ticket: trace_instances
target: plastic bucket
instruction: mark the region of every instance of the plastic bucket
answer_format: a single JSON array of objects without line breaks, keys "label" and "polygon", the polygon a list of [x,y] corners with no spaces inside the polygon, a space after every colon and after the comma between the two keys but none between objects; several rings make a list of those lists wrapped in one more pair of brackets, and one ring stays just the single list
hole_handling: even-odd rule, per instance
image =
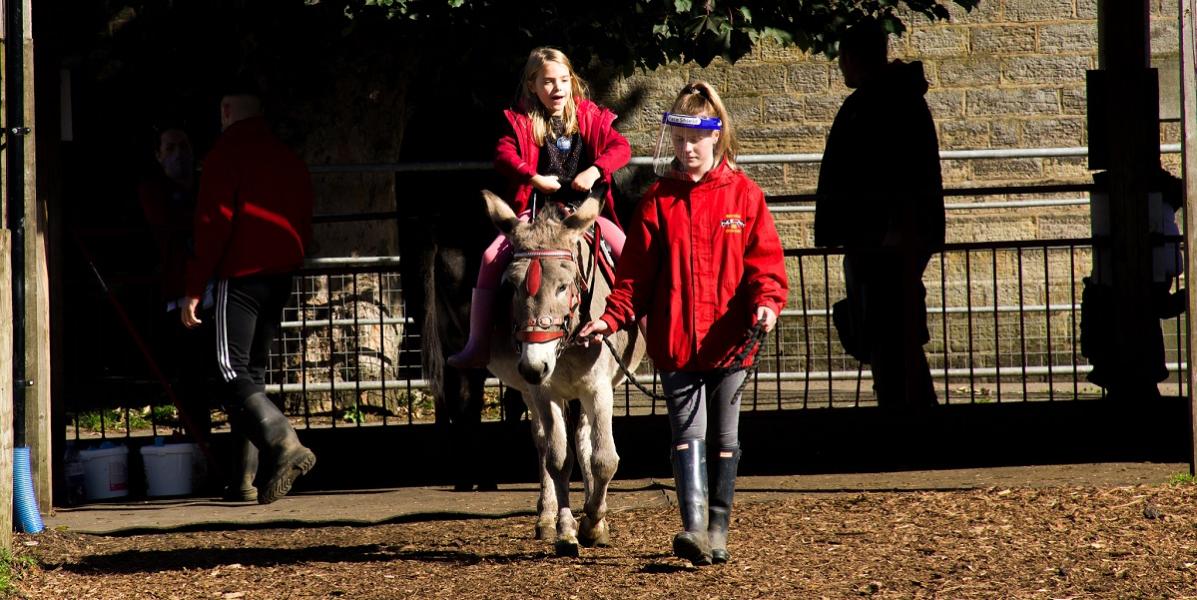
[{"label": "plastic bucket", "polygon": [[191,494],[193,489],[193,476],[195,456],[198,448],[194,443],[181,443],[147,446],[141,447],[140,452],[144,463],[147,487],[146,495],[151,497],[164,496],[178,496]]},{"label": "plastic bucket", "polygon": [[80,451],[79,455],[84,465],[84,481],[85,497],[89,500],[123,497],[128,495],[128,448],[123,445],[114,447]]}]

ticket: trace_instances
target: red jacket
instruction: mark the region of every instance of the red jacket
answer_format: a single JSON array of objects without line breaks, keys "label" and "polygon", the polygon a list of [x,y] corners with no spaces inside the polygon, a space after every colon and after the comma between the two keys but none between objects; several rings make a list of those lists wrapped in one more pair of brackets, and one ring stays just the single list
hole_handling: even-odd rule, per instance
[{"label": "red jacket", "polygon": [[[628,237],[617,270],[617,280],[602,318],[613,331],[648,315],[647,350],[657,369],[668,371],[700,371],[735,366],[727,364],[745,340],[758,306],[766,306],[779,314],[787,299],[788,286],[782,247],[761,189],[741,171],[733,170],[722,163],[697,182],[663,178],[650,187],[627,229]],[[741,366],[751,366],[753,358],[748,357]]]},{"label": "red jacket", "polygon": [[195,215],[194,253],[187,265],[186,290],[187,296],[200,297],[208,280],[293,271],[301,266],[311,238],[311,219],[314,201],[310,175],[304,162],[272,134],[263,118],[253,117],[233,124],[226,129],[204,161]]},{"label": "red jacket", "polygon": [[[522,111],[508,109],[503,112],[508,126],[500,136],[496,148],[495,169],[513,183],[507,198],[517,214],[527,209],[533,187],[530,181],[537,173],[540,148],[536,143],[530,118]],[[618,117],[614,113],[588,100],[578,102],[578,124],[585,151],[579,169],[585,169],[595,164],[602,171],[604,180],[610,185],[612,173],[629,163],[631,155],[630,146],[626,139],[613,128],[613,121]],[[614,215],[613,198],[609,187],[607,194],[605,216],[618,223]]]}]

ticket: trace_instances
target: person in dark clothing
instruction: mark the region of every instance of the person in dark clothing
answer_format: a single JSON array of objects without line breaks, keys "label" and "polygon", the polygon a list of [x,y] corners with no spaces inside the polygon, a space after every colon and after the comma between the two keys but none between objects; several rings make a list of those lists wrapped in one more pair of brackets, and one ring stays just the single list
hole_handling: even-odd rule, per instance
[{"label": "person in dark clothing", "polygon": [[931,254],[942,248],[945,227],[942,182],[934,123],[924,97],[928,87],[921,62],[887,61],[887,35],[878,22],[866,20],[847,30],[840,43],[839,63],[847,86],[854,89],[841,106],[829,133],[818,182],[815,225],[815,245],[845,248],[844,270],[847,298],[841,308],[848,313],[836,321],[844,347],[858,359],[871,365],[878,405],[888,408],[917,408],[934,406],[937,402],[923,345],[929,340],[922,276]]},{"label": "person in dark clothing", "polygon": [[296,478],[311,470],[317,457],[299,441],[288,420],[265,394],[264,379],[269,350],[291,292],[294,272],[301,266],[311,239],[313,192],[307,165],[270,132],[255,93],[238,90],[223,97],[220,106],[223,132],[205,160],[195,214],[193,255],[187,265],[181,320],[188,327],[200,326],[199,312],[206,288],[211,290],[217,363],[225,386],[224,402],[233,431],[245,435],[259,453],[243,448],[244,461],[260,455],[260,487],[253,487],[252,471],[246,470],[246,480],[228,490],[238,499],[268,504],[287,494]]},{"label": "person in dark clothing", "polygon": [[191,435],[205,440],[210,433],[211,422],[207,383],[213,362],[208,360],[211,331],[207,328],[188,329],[180,325],[178,316],[174,313],[184,295],[183,282],[186,261],[191,252],[195,203],[194,160],[189,135],[180,128],[170,127],[160,131],[154,157],[160,167],[138,185],[138,199],[145,219],[159,251],[157,269],[160,312],[155,321],[156,359],[165,373],[175,380],[174,391],[184,410],[197,431],[187,431]]}]

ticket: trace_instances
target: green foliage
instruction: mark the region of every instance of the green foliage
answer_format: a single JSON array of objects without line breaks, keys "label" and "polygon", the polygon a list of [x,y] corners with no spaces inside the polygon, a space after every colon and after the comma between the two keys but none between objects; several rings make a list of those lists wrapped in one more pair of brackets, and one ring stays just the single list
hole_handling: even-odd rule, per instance
[{"label": "green foliage", "polygon": [[29,570],[37,566],[37,562],[35,558],[31,556],[14,556],[5,550],[0,553],[0,594],[7,596],[14,594],[16,590],[13,583],[15,579],[20,579],[24,572]]},{"label": "green foliage", "polygon": [[[93,432],[122,430],[129,429],[134,430],[151,428],[148,411],[117,409],[104,409],[80,413],[77,417],[77,422],[80,429]],[[173,407],[169,407],[171,418],[173,418]],[[160,424],[165,419],[158,417]]]},{"label": "green foliage", "polygon": [[[759,43],[767,39],[834,56],[839,37],[847,27],[865,17],[878,18],[889,32],[900,35],[906,28],[897,11],[904,9],[933,21],[950,18],[945,2],[934,0],[823,0],[775,1],[609,0],[605,2],[509,2],[505,0],[445,0],[440,2],[409,0],[344,0],[344,13],[352,19],[418,22],[407,34],[433,36],[450,35],[453,39],[477,41],[481,34],[502,35],[528,46],[541,43],[561,46],[574,60],[586,65],[592,57],[621,68],[626,73],[640,67],[651,69],[670,62],[696,62],[704,67],[718,56],[733,62],[749,53]],[[950,0],[966,10],[972,10],[980,0]]]},{"label": "green foliage", "polygon": [[359,406],[354,406],[343,410],[342,415],[342,420],[349,423],[362,424],[365,420],[365,415]]},{"label": "green foliage", "polygon": [[1168,482],[1173,485],[1192,485],[1197,484],[1197,477],[1195,477],[1191,474],[1186,472],[1180,472],[1182,473],[1177,473],[1170,476]]}]

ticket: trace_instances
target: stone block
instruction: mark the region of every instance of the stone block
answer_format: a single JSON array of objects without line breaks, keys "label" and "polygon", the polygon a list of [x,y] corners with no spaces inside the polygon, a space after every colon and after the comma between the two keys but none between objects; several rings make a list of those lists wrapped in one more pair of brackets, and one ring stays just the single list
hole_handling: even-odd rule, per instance
[{"label": "stone block", "polygon": [[1001,80],[1001,64],[997,59],[990,57],[969,58],[946,58],[939,61],[937,67],[939,87],[997,86]]},{"label": "stone block", "polygon": [[941,149],[974,149],[985,148],[989,146],[989,127],[987,123],[974,121],[941,121],[939,125],[939,139]]},{"label": "stone block", "polygon": [[1033,179],[1042,175],[1042,168],[1040,159],[1032,158],[1015,158],[1011,159],[992,159],[976,160],[972,167],[975,179],[991,181],[1016,181]]},{"label": "stone block", "polygon": [[1036,27],[1027,25],[1001,25],[997,26],[974,27],[970,29],[970,46],[972,54],[995,54],[1008,55],[1014,53],[1034,52],[1036,43]]},{"label": "stone block", "polygon": [[1053,85],[1072,85],[1084,83],[1086,71],[1092,67],[1094,59],[1089,56],[1065,56],[1052,55],[1048,56],[1030,56],[1009,58],[1002,61],[1002,78],[1005,83],[1025,84],[1038,83]]},{"label": "stone block", "polygon": [[966,100],[966,112],[970,116],[1013,115],[1022,116],[1051,115],[1060,113],[1059,93],[1054,89],[983,89],[981,90],[968,90]]},{"label": "stone block", "polygon": [[786,190],[783,164],[771,163],[769,164],[760,164],[742,165],[743,170],[764,192],[767,196],[785,194]]},{"label": "stone block", "polygon": [[1028,147],[1068,147],[1085,145],[1085,121],[1081,118],[1068,118],[1066,119],[1045,119],[1022,121],[1022,144]]},{"label": "stone block", "polygon": [[1004,121],[992,121],[990,124],[990,131],[991,145],[994,147],[1017,147],[1019,143],[1021,129],[1017,121],[1002,120]]},{"label": "stone block", "polygon": [[769,124],[790,123],[798,123],[806,120],[804,109],[805,102],[803,98],[789,95],[768,96],[764,100],[764,122]]},{"label": "stone block", "polygon": [[917,27],[910,35],[910,57],[932,57],[959,56],[967,51],[969,40],[967,29],[961,27],[947,26]]},{"label": "stone block", "polygon": [[804,114],[808,122],[824,122],[831,123],[841,107],[846,96],[836,95],[814,95],[803,98],[804,108]]},{"label": "stone block", "polygon": [[736,127],[744,127],[758,125],[764,123],[762,107],[763,102],[762,98],[756,97],[724,97],[725,107],[729,114],[729,118]]},{"label": "stone block", "polygon": [[763,62],[772,62],[788,64],[802,62],[810,59],[812,56],[795,45],[784,45],[777,41],[770,38],[764,38],[761,43],[757,44],[755,51],[757,59]]},{"label": "stone block", "polygon": [[1085,115],[1087,111],[1086,89],[1083,85],[1078,87],[1065,88],[1061,90],[1061,105],[1063,113],[1069,115]]},{"label": "stone block", "polygon": [[1090,22],[1074,22],[1059,24],[1044,24],[1039,27],[1038,51],[1046,53],[1096,53],[1098,48],[1097,29],[1096,23]]},{"label": "stone block", "polygon": [[[1053,209],[1051,213],[1040,213],[1037,217],[1037,238],[1042,239],[1087,238],[1091,233],[1089,211],[1088,206],[1078,206],[1076,207],[1058,207]],[[1068,268],[1064,267],[1060,276],[1067,276]]]},{"label": "stone block", "polygon": [[965,92],[958,90],[931,90],[925,96],[930,112],[935,120],[956,118],[964,115],[965,101]]},{"label": "stone block", "polygon": [[1098,15],[1097,8],[1098,0],[1076,0],[1076,15],[1078,19],[1089,20],[1096,20]]},{"label": "stone block", "polygon": [[1177,18],[1167,18],[1153,19],[1150,24],[1151,48],[1152,55],[1171,54],[1179,54],[1179,28]]},{"label": "stone block", "polygon": [[1045,181],[1087,183],[1091,181],[1091,172],[1088,168],[1088,161],[1086,157],[1061,157],[1057,158],[1043,158],[1043,177]]},{"label": "stone block", "polygon": [[1004,0],[1004,15],[1007,20],[1019,22],[1064,20],[1074,18],[1076,14],[1074,8],[1074,0]]},{"label": "stone block", "polygon": [[820,165],[816,163],[796,163],[785,165],[785,174],[788,193],[798,193],[813,192],[816,188],[818,183],[819,169]]},{"label": "stone block", "polygon": [[941,176],[945,186],[952,187],[972,180],[971,161],[965,160],[941,160]]},{"label": "stone block", "polygon": [[739,64],[732,66],[723,62],[717,63],[713,62],[709,67],[697,69],[691,71],[692,80],[705,80],[711,83],[722,96],[760,96],[783,92],[786,79],[787,66],[777,64],[763,64],[749,65]]},{"label": "stone block", "polygon": [[816,93],[828,91],[830,84],[829,74],[833,71],[840,77],[838,68],[833,69],[830,62],[820,59],[805,62],[788,66],[786,71],[785,90],[792,93]]},{"label": "stone block", "polygon": [[742,153],[785,153],[822,152],[824,147],[829,126],[800,124],[787,127],[769,127],[747,128],[741,131],[740,142]]}]

